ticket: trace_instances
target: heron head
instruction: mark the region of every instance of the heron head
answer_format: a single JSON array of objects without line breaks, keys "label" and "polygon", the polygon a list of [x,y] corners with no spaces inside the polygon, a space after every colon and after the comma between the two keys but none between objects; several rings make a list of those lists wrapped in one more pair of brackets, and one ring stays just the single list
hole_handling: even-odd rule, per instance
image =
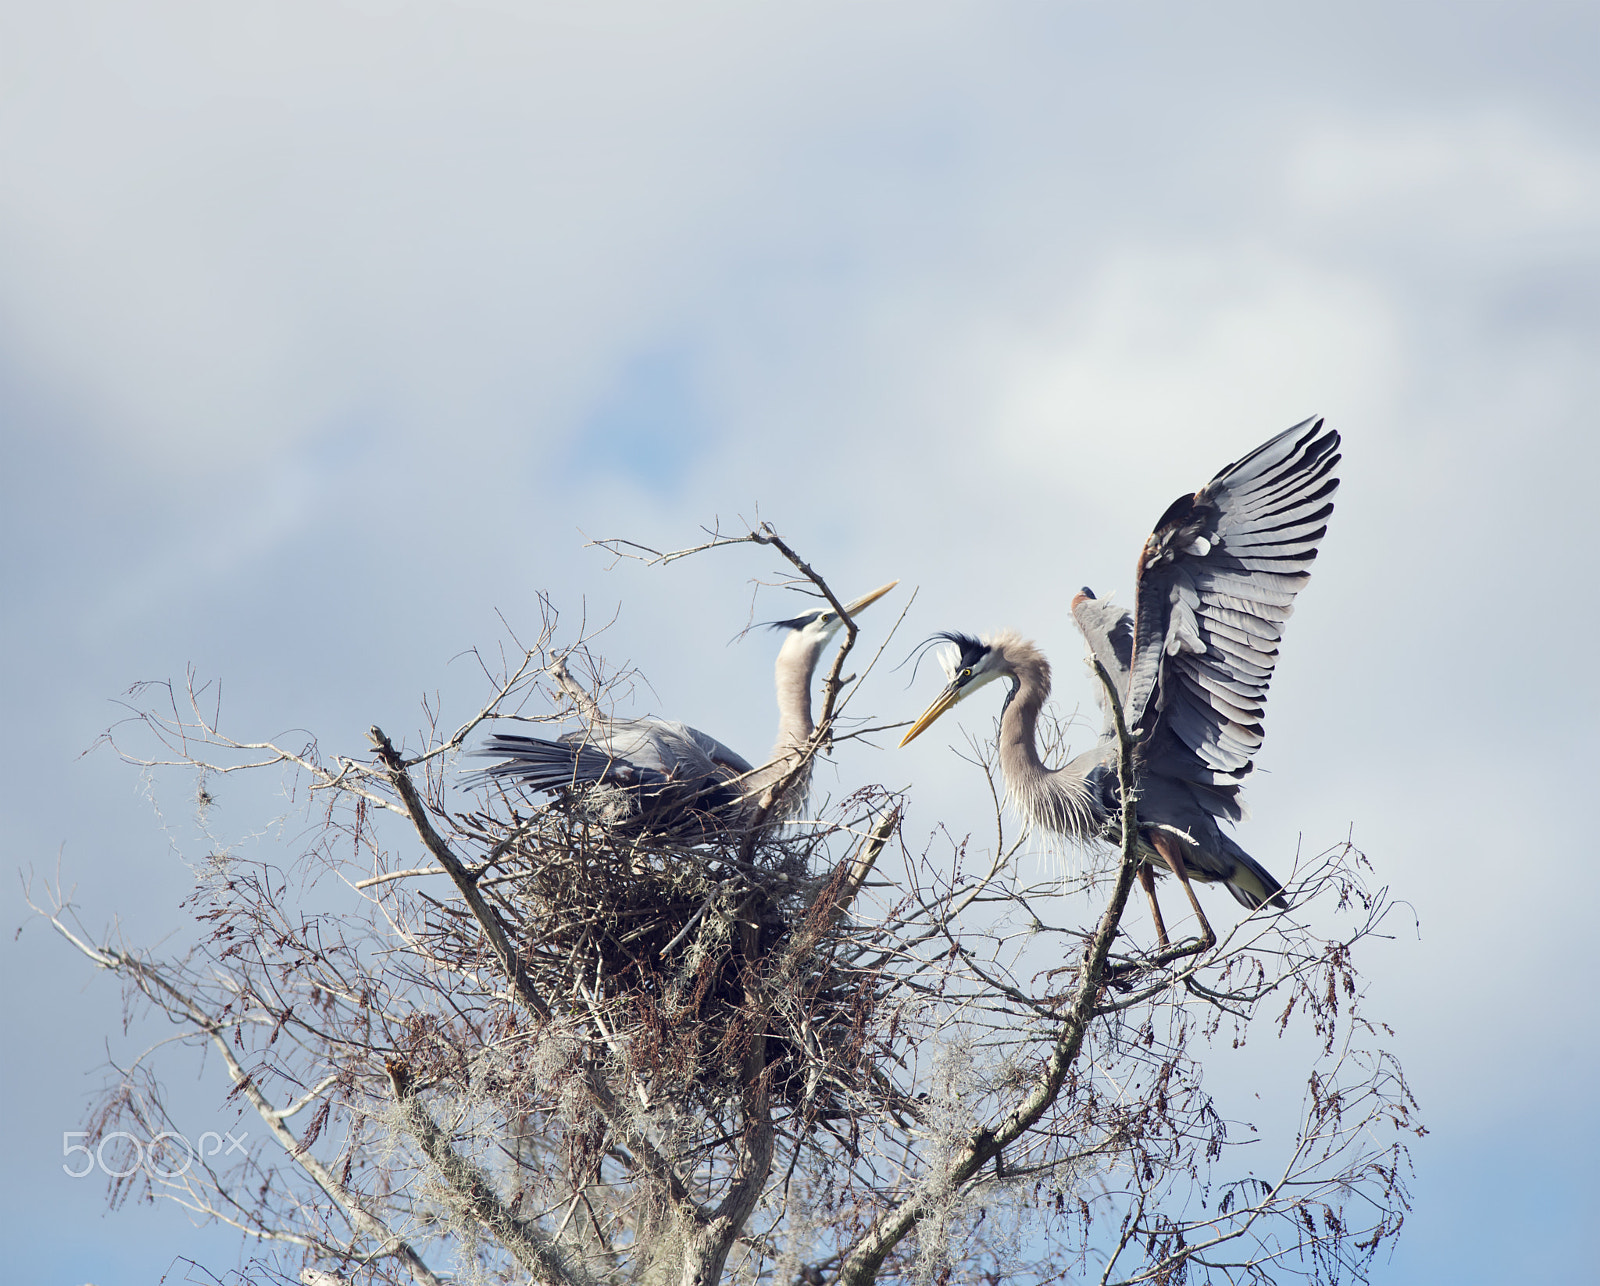
[{"label": "heron head", "polygon": [[947,679],[946,686],[906,733],[900,744],[903,748],[934,723],[941,715],[991,681],[1013,671],[1002,649],[992,643],[956,632],[942,632],[929,641],[943,641],[951,645],[939,652],[938,659]]},{"label": "heron head", "polygon": [[[802,613],[790,619],[772,622],[770,628],[791,630],[805,641],[822,648],[843,626],[843,619],[829,606],[821,606]],[[846,613],[852,618],[893,589],[899,582],[894,580],[844,605]]]}]

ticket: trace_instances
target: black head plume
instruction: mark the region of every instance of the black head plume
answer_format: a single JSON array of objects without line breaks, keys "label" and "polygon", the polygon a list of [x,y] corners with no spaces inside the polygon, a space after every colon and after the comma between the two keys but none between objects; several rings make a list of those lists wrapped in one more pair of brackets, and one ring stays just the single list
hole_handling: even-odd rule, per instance
[{"label": "black head plume", "polygon": [[[797,631],[805,628],[819,618],[818,610],[814,609],[792,618],[764,623],[764,628],[775,630],[790,630]],[[825,609],[819,614],[825,617],[833,616],[831,609]]]},{"label": "black head plume", "polygon": [[975,637],[952,631],[941,631],[924,640],[912,653],[915,663],[908,688],[915,680],[921,661],[934,646],[943,643],[953,644],[958,652],[958,658],[947,677],[973,665],[991,649]]}]

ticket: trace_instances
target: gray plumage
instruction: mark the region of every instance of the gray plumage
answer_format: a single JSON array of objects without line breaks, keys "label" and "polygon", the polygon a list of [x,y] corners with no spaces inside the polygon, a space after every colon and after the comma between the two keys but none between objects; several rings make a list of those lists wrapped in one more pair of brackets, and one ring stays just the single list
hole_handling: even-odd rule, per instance
[{"label": "gray plumage", "polygon": [[[1086,588],[1073,599],[1073,615],[1091,651],[1112,675],[1137,744],[1135,760],[1141,852],[1180,876],[1208,939],[1212,936],[1187,881],[1222,882],[1243,906],[1286,905],[1280,883],[1220,828],[1218,819],[1241,820],[1240,787],[1261,744],[1265,701],[1284,628],[1333,508],[1340,437],[1317,420],[1299,423],[1221,471],[1204,488],[1171,504],[1140,552],[1133,612],[1098,599]],[[1101,688],[1095,690],[1107,717],[1096,745],[1060,768],[1048,769],[1037,754],[1036,721],[1050,690],[1050,667],[1037,647],[1007,631],[983,640],[960,634],[941,635],[956,646],[942,661],[950,682],[901,742],[907,744],[953,705],[996,677],[1010,679],[997,750],[1009,800],[1032,825],[1079,840],[1110,838],[1120,816],[1115,728]],[[1163,943],[1166,935],[1152,895],[1152,907]],[[1151,892],[1147,867],[1140,878]]]},{"label": "gray plumage", "polygon": [[[810,688],[821,655],[844,624],[838,614],[823,606],[773,625],[787,632],[774,666],[779,729],[771,757],[758,768],[715,738],[684,723],[651,718],[609,719],[556,662],[550,671],[577,702],[588,726],[553,740],[495,733],[476,754],[501,760],[470,776],[469,784],[509,780],[539,791],[580,790],[605,821],[638,820],[654,829],[707,832],[752,820],[767,805],[770,819],[790,815],[804,805],[812,766],[806,750],[814,730]],[[895,581],[845,606],[852,618],[895,586]],[[788,777],[789,783],[775,802],[767,795]]]}]

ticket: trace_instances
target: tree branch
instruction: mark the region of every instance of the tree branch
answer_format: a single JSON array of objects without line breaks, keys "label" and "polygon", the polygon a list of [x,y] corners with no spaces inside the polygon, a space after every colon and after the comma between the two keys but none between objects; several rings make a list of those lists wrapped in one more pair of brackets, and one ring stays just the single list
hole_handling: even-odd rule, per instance
[{"label": "tree branch", "polygon": [[490,1179],[479,1168],[458,1154],[416,1094],[407,1066],[392,1058],[385,1065],[402,1120],[463,1206],[497,1240],[536,1281],[558,1286],[590,1286],[591,1278],[579,1265],[569,1264],[554,1245],[529,1224],[515,1217],[497,1194]]},{"label": "tree branch", "polygon": [[846,1253],[835,1279],[840,1286],[870,1286],[889,1253],[930,1213],[937,1195],[966,1183],[1007,1146],[1027,1132],[1053,1104],[1081,1047],[1105,978],[1107,960],[1139,863],[1133,794],[1133,742],[1128,735],[1114,683],[1097,660],[1096,665],[1115,714],[1119,743],[1119,781],[1123,794],[1123,853],[1113,893],[1090,944],[1074,996],[1044,1065],[1028,1092],[998,1124],[977,1130],[939,1172],[922,1178],[911,1195],[877,1219]]},{"label": "tree branch", "polygon": [[210,1017],[193,999],[166,980],[156,967],[110,946],[95,948],[74,935],[56,915],[49,915],[50,922],[66,939],[98,967],[114,973],[132,976],[147,992],[153,988],[177,1007],[197,1029],[207,1036],[224,1061],[233,1083],[249,1102],[288,1157],[307,1174],[341,1208],[356,1230],[378,1243],[377,1254],[400,1259],[425,1286],[443,1286],[413,1247],[393,1232],[295,1138],[282,1121],[289,1111],[272,1108],[235,1056],[224,1035],[229,1026]]},{"label": "tree branch", "polygon": [[541,1019],[550,1019],[549,1008],[534,989],[494,911],[483,898],[477,887],[477,879],[432,826],[427,811],[401,758],[380,728],[372,726],[369,736],[416,832],[456,885],[489,942],[504,975],[523,1004]]}]

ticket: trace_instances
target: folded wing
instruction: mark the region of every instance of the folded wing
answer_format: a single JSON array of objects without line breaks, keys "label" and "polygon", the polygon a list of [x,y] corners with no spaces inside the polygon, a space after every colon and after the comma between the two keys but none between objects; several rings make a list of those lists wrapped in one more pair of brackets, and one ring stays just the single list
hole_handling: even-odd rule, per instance
[{"label": "folded wing", "polygon": [[713,790],[734,777],[753,771],[750,764],[719,741],[682,723],[648,718],[598,721],[583,731],[565,733],[555,741],[496,733],[477,754],[502,760],[475,774],[478,781],[500,778],[515,779],[533,789],[552,791],[596,782],[639,790],[670,785]]}]

